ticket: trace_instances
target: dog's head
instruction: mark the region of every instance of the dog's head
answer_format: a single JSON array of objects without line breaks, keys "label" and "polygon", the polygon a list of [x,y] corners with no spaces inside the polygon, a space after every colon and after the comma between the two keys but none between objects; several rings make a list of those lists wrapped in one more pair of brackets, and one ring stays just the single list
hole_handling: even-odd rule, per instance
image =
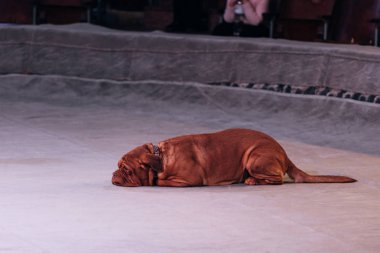
[{"label": "dog's head", "polygon": [[113,173],[112,182],[114,185],[121,186],[150,186],[154,184],[155,173],[161,170],[161,159],[157,156],[154,153],[152,144],[146,144],[136,148],[132,150],[126,154],[119,160],[118,165],[118,169]]}]

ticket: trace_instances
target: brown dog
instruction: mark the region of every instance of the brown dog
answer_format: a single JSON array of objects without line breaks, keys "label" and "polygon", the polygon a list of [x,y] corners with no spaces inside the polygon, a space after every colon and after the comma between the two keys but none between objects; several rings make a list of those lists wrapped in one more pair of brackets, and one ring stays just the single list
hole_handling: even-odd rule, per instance
[{"label": "brown dog", "polygon": [[113,173],[112,183],[119,186],[182,186],[226,185],[243,182],[248,185],[277,184],[282,184],[286,173],[297,183],[344,183],[355,182],[356,180],[348,177],[340,176],[312,176],[298,169],[289,159],[280,144],[266,134],[256,131],[245,129],[230,129],[216,133],[181,136],[160,142],[158,146],[151,144],[146,144],[138,147],[124,155],[118,164],[119,169]]}]

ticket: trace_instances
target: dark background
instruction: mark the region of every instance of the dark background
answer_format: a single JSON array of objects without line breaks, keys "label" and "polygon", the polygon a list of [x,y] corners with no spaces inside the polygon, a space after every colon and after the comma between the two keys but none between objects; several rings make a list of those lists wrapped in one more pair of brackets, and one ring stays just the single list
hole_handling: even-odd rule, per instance
[{"label": "dark background", "polygon": [[[269,25],[270,20],[274,20],[274,37],[294,40],[309,41],[326,41],[336,43],[350,43],[368,45],[373,45],[375,41],[375,27],[379,24],[380,14],[380,0],[271,0],[270,10],[264,21]],[[158,30],[164,30],[173,20],[173,5],[172,0],[48,0],[1,0],[0,5],[0,23],[33,24],[49,23],[54,24],[65,24],[79,22],[88,22],[122,30],[141,30],[145,31]],[[201,10],[201,29],[190,32],[195,33],[209,34],[219,21],[225,4],[225,0],[203,0]],[[327,37],[323,37],[324,27],[328,23],[328,32]]]}]

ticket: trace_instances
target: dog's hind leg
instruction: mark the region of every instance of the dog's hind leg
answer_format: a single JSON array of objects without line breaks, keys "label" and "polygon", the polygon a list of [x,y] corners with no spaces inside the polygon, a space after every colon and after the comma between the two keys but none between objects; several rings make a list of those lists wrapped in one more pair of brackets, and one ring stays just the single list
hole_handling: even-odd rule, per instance
[{"label": "dog's hind leg", "polygon": [[269,156],[258,156],[250,158],[247,164],[247,169],[249,176],[244,183],[248,185],[269,185],[267,184],[276,185],[283,184],[284,175],[284,171],[283,166],[278,160],[273,157]]}]

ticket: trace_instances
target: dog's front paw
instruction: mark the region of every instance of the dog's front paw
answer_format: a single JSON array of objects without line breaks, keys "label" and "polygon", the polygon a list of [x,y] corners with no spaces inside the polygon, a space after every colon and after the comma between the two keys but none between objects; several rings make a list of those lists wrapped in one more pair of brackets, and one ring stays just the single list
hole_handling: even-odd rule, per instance
[{"label": "dog's front paw", "polygon": [[247,185],[255,185],[256,183],[255,179],[253,177],[249,177],[243,182]]}]

